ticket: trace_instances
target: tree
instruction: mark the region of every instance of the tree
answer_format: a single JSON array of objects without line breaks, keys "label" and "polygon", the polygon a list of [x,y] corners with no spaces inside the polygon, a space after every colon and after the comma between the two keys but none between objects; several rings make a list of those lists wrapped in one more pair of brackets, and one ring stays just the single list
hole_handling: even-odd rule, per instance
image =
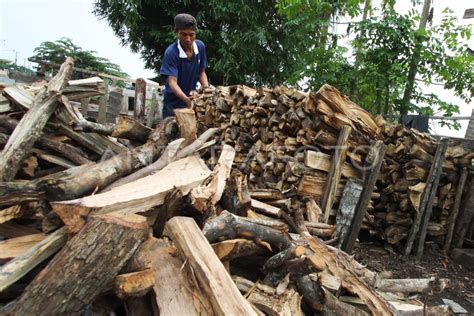
[{"label": "tree", "polygon": [[[59,65],[63,63],[66,57],[73,57],[75,60],[75,67],[84,69],[96,72],[100,72],[120,77],[129,77],[126,73],[121,70],[120,66],[111,62],[107,58],[96,56],[96,51],[87,51],[76,45],[68,38],[62,38],[54,42],[48,41],[44,42],[38,47],[34,48],[35,55],[29,58],[30,61],[35,62],[46,62],[46,63]],[[90,77],[90,74],[82,74],[76,71],[74,78]]]},{"label": "tree", "polygon": [[213,85],[242,83],[252,85],[274,85],[283,83],[296,68],[300,44],[305,41],[298,32],[297,26],[289,25],[285,16],[279,14],[274,1],[269,0],[251,1],[229,0],[192,1],[188,0],[177,1],[155,0],[96,0],[94,13],[99,17],[107,20],[124,45],[129,45],[133,51],[140,52],[148,68],[159,72],[163,54],[167,46],[176,40],[173,28],[173,18],[177,13],[186,12],[195,16],[198,23],[198,37],[205,43],[210,67],[208,74]]}]

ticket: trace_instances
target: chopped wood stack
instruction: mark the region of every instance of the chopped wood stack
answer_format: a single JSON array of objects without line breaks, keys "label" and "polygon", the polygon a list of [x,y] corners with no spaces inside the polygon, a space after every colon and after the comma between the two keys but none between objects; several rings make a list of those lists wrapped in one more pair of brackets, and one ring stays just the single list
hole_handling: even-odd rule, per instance
[{"label": "chopped wood stack", "polygon": [[[304,208],[292,210],[285,193],[274,190],[249,190],[248,178],[233,167],[240,152],[230,145],[214,146],[213,136],[227,132],[227,127],[212,128],[203,133],[195,133],[195,123],[190,113],[163,121],[153,130],[143,131],[143,126],[130,119],[109,126],[83,120],[65,96],[72,61],[68,60],[58,75],[40,91],[17,125],[27,127],[22,133],[15,128],[2,152],[0,192],[1,217],[0,234],[5,240],[1,241],[0,293],[0,313],[15,315],[87,314],[92,313],[108,314],[122,312],[132,315],[260,315],[267,314],[298,315],[315,313],[395,315],[402,309],[413,313],[434,312],[447,314],[445,307],[427,307],[409,295],[430,290],[442,290],[447,280],[390,280],[365,268],[344,252],[327,244],[336,227],[322,222],[323,214],[314,200],[309,199]],[[50,174],[25,180],[21,172],[15,172],[39,145],[45,132],[54,135],[63,133],[70,145],[94,152],[78,140],[88,135],[85,128],[100,136],[88,140],[95,145],[101,138],[116,144],[126,141],[133,146],[96,161],[87,155],[89,162]],[[43,126],[36,126],[28,120],[47,104],[49,117],[42,119]],[[354,139],[363,139],[362,132],[367,126],[354,119]],[[59,128],[48,130],[50,123]],[[309,220],[302,216],[305,209]],[[349,170],[342,168],[342,176]]]},{"label": "chopped wood stack", "polygon": [[[398,125],[389,124],[379,117],[375,118],[329,85],[325,85],[316,93],[306,94],[291,88],[279,87],[272,89],[262,88],[255,90],[245,86],[237,86],[209,88],[195,95],[196,110],[201,129],[218,126],[225,130],[219,138],[224,142],[235,147],[237,168],[249,177],[251,189],[272,189],[282,193],[281,199],[290,210],[305,209],[306,202],[314,200],[321,206],[325,222],[340,209],[340,200],[348,178],[364,179],[367,168],[366,158],[371,142],[380,139],[388,146],[381,172],[362,224],[362,229],[368,229],[370,233],[397,246],[401,241],[405,242],[416,219],[416,215],[439,141],[426,134]],[[460,163],[468,153],[460,146],[451,143],[447,151],[439,184],[433,203],[433,214],[427,226],[428,236],[445,236],[456,219],[453,213],[455,194],[462,183],[458,182],[463,167]],[[308,220],[310,215],[306,209]]]}]

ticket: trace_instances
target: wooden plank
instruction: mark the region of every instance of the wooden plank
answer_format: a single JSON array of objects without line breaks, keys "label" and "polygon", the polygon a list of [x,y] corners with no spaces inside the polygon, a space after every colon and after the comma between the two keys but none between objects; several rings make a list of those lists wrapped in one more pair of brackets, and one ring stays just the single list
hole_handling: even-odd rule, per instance
[{"label": "wooden plank", "polygon": [[44,127],[57,106],[60,96],[59,92],[65,87],[72,73],[73,59],[67,58],[57,75],[48,83],[47,87],[43,88],[36,96],[33,105],[23,117],[11,135],[0,156],[0,181],[9,181],[13,180],[23,161],[28,155],[34,144],[39,138]]},{"label": "wooden plank", "polygon": [[201,286],[211,301],[214,311],[216,315],[257,315],[250,304],[240,293],[232,279],[197,225],[192,218],[179,217],[175,217],[169,220],[165,228],[165,233],[169,235],[176,244],[179,249],[181,254],[187,258]]},{"label": "wooden plank", "polygon": [[0,267],[0,292],[2,292],[25,275],[35,267],[63,247],[67,240],[67,232],[65,226],[51,234],[26,252]]},{"label": "wooden plank", "polygon": [[363,190],[362,182],[363,181],[351,178],[347,182],[343,192],[341,200],[339,204],[339,208],[336,217],[336,229],[334,237],[338,239],[336,246],[340,249],[342,245],[347,243],[347,238],[349,237],[350,229],[354,219],[355,215],[356,208]]},{"label": "wooden plank", "polygon": [[345,161],[346,155],[348,148],[348,141],[351,130],[351,126],[344,126],[341,130],[339,136],[336,146],[336,148],[328,175],[322,199],[321,208],[324,215],[324,219],[326,223],[329,221],[330,214],[335,199],[337,187],[339,183],[341,176],[342,167]]},{"label": "wooden plank", "polygon": [[86,219],[89,214],[103,214],[118,211],[125,213],[133,213],[145,211],[152,207],[161,205],[164,201],[166,194],[176,187],[185,195],[193,188],[202,183],[211,173],[203,161],[194,156],[192,156],[174,162],[155,174],[140,179],[123,185],[106,192],[84,197],[79,199],[52,203],[53,210],[57,213],[68,227],[70,232],[77,232],[84,224]]},{"label": "wooden plank", "polygon": [[100,97],[99,104],[99,109],[98,113],[97,122],[100,124],[105,124],[107,120],[108,99],[109,97],[108,84],[106,79],[104,82],[105,90],[105,94]]},{"label": "wooden plank", "polygon": [[463,19],[467,19],[474,18],[474,8],[470,9],[466,9],[464,13]]},{"label": "wooden plank", "polygon": [[376,182],[378,178],[387,147],[382,141],[377,141],[370,149],[366,159],[367,168],[365,171],[363,186],[363,190],[360,197],[355,211],[353,220],[350,228],[350,232],[345,242],[341,247],[341,249],[348,253],[352,252],[356,240],[359,234],[360,229],[374,190]]},{"label": "wooden plank", "polygon": [[433,202],[438,188],[439,180],[442,170],[445,153],[447,149],[449,139],[443,137],[439,143],[434,157],[434,161],[431,167],[424,191],[423,190],[420,206],[420,210],[416,217],[408,238],[404,254],[409,256],[419,227],[419,236],[417,248],[417,258],[420,258],[423,252],[424,243],[427,231],[428,223],[431,216]]},{"label": "wooden plank", "polygon": [[445,238],[445,242],[443,250],[446,255],[449,252],[451,245],[454,229],[455,224],[458,216],[461,203],[462,196],[464,191],[464,187],[466,182],[468,173],[468,169],[466,167],[462,168],[462,169],[456,190],[456,194],[454,203],[451,212],[449,219],[448,226],[448,231]]}]

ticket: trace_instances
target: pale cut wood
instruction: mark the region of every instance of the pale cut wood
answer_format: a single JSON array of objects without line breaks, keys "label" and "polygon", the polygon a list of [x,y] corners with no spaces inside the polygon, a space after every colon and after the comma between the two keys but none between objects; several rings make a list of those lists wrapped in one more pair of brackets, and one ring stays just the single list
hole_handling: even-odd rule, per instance
[{"label": "pale cut wood", "polygon": [[[324,191],[324,187],[326,182],[326,178],[318,175],[319,176],[308,175],[304,175],[301,179],[298,188],[298,193],[300,196],[309,197],[317,199],[323,196]],[[343,185],[338,185],[336,193],[336,200],[342,196],[343,189]]]},{"label": "pale cut wood", "polygon": [[235,155],[235,149],[228,145],[224,145],[220,156],[216,166],[215,167],[210,176],[203,184],[192,189],[190,193],[191,205],[200,212],[203,213],[211,206],[215,205],[221,198],[225,187],[226,182],[230,174]]},{"label": "pale cut wood", "polygon": [[461,173],[460,178],[457,185],[456,192],[455,201],[453,205],[449,219],[448,227],[448,231],[445,238],[445,242],[443,250],[447,255],[450,249],[455,225],[459,211],[462,197],[464,191],[464,187],[467,179],[468,171],[466,167],[463,167]]},{"label": "pale cut wood", "polygon": [[42,233],[38,234],[28,235],[24,236],[0,241],[0,259],[11,259],[21,255],[34,246],[38,243],[42,241],[46,238],[46,235]]},{"label": "pale cut wood", "polygon": [[53,209],[60,217],[67,226],[70,232],[77,232],[84,224],[87,216],[95,214],[103,214],[118,211],[127,214],[146,211],[152,207],[161,205],[164,201],[166,194],[176,187],[185,195],[193,188],[201,184],[211,173],[202,160],[194,156],[191,156],[177,161],[170,164],[159,172],[155,174],[115,188],[107,192],[89,196],[79,199],[52,203]]},{"label": "pale cut wood", "polygon": [[194,282],[195,278],[191,272],[187,269],[183,269],[183,261],[177,254],[176,248],[168,241],[164,239],[158,239],[151,237],[141,244],[130,261],[127,268],[132,270],[148,268],[155,270],[153,289],[154,293],[153,297],[159,309],[159,313],[163,316],[186,315],[212,315],[212,310],[211,305],[203,294]]},{"label": "pale cut wood", "polygon": [[267,215],[274,216],[272,217],[280,218],[282,217],[282,213],[283,211],[279,208],[257,200],[252,198],[251,201],[251,207],[257,211],[261,212]]},{"label": "pale cut wood", "polygon": [[181,109],[175,109],[174,111],[180,132],[181,137],[185,139],[185,143],[184,146],[188,145],[195,141],[197,137],[197,125],[196,116],[194,110],[187,108],[183,108]]},{"label": "pale cut wood", "polygon": [[143,296],[149,292],[155,283],[155,269],[150,268],[139,271],[121,274],[116,276],[114,280],[114,291],[117,296],[122,299],[126,298],[135,297],[139,297]]},{"label": "pale cut wood", "polygon": [[174,217],[168,221],[165,230],[171,237],[179,249],[181,254],[188,259],[201,286],[211,301],[215,314],[220,315],[257,315],[250,304],[240,293],[236,286],[197,225],[192,218]]},{"label": "pale cut wood", "polygon": [[13,219],[21,217],[22,214],[21,209],[21,205],[16,205],[0,210],[0,224],[4,223],[12,219]]},{"label": "pale cut wood", "polygon": [[420,293],[425,292],[428,290],[439,292],[443,291],[449,283],[449,280],[445,279],[439,279],[432,277],[433,278],[419,279],[386,279],[378,278],[373,286],[379,291],[385,292],[402,293]]},{"label": "pale cut wood", "polygon": [[264,254],[269,250],[264,247],[252,241],[245,239],[231,239],[233,240],[228,240],[217,243],[212,244],[212,248],[213,248],[216,254],[221,261],[230,261],[237,258],[245,256],[249,256],[257,254]]},{"label": "pale cut wood", "polygon": [[336,146],[336,151],[331,164],[331,168],[328,174],[325,186],[321,204],[321,208],[324,215],[324,221],[327,223],[329,219],[336,194],[337,189],[341,176],[341,170],[345,160],[348,147],[348,141],[351,131],[351,126],[345,126],[341,129]]},{"label": "pale cut wood", "polygon": [[130,258],[138,247],[146,238],[148,234],[148,227],[145,217],[133,214],[122,215],[116,214],[108,214],[91,218],[83,229],[66,244],[66,245],[29,285],[19,299],[14,312],[19,315],[42,315],[79,314],[113,283],[114,278]]},{"label": "pale cut wood", "polygon": [[[305,154],[305,165],[311,168],[322,171],[329,172],[331,165],[331,156],[322,152],[308,150]],[[342,176],[346,178],[361,178],[361,173],[350,164],[344,161],[342,168]]]},{"label": "pale cut wood", "polygon": [[304,314],[301,308],[302,297],[298,292],[293,289],[288,289],[281,293],[277,293],[277,290],[268,286],[265,286],[258,284],[247,294],[248,299],[255,307],[259,309],[267,315],[296,316],[303,316]]},{"label": "pale cut wood", "polygon": [[13,180],[23,161],[28,155],[35,142],[38,140],[44,127],[57,106],[60,95],[58,92],[65,87],[72,73],[73,59],[68,57],[61,67],[57,75],[49,82],[47,87],[45,88],[35,97],[33,105],[23,117],[11,135],[0,156],[0,181],[9,181]]},{"label": "pale cut wood", "polygon": [[25,109],[29,109],[33,103],[34,99],[34,96],[20,86],[16,85],[12,85],[14,86],[10,86],[3,89],[3,95],[4,95],[10,100],[11,100]]},{"label": "pale cut wood", "polygon": [[0,292],[2,292],[25,275],[35,267],[60,249],[67,242],[67,231],[64,227],[56,231],[21,255],[10,261],[6,264],[0,267]]},{"label": "pale cut wood", "polygon": [[310,199],[306,204],[306,214],[309,222],[315,223],[319,223],[322,216],[322,211],[315,201],[313,200],[315,199]]}]

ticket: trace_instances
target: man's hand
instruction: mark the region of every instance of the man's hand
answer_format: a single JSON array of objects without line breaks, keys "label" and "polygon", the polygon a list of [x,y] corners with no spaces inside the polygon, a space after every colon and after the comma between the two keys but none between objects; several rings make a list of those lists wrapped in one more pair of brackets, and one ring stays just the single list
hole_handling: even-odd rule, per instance
[{"label": "man's hand", "polygon": [[191,97],[187,97],[185,101],[187,107],[191,109],[193,108],[194,104],[192,96]]}]

